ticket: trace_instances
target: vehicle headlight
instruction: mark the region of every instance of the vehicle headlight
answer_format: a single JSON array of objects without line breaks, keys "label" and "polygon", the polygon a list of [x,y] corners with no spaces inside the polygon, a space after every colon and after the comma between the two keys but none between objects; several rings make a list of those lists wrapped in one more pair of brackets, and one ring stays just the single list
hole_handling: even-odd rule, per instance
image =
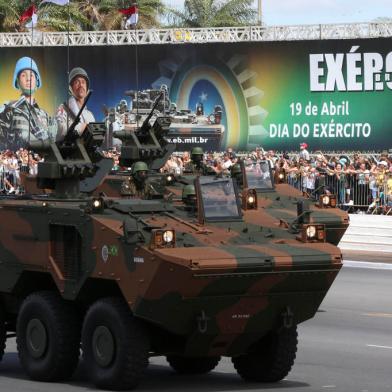
[{"label": "vehicle headlight", "polygon": [[282,173],[279,174],[279,179],[282,180],[284,179],[284,174]]},{"label": "vehicle headlight", "polygon": [[303,225],[302,228],[302,232],[301,236],[296,238],[304,242],[325,242],[326,236],[325,229],[325,225],[321,224],[314,225],[310,224],[311,225]]},{"label": "vehicle headlight", "polygon": [[162,238],[163,236],[163,241],[166,243],[171,243],[173,241],[174,237],[174,232],[170,230],[166,230],[168,231],[163,232]]},{"label": "vehicle headlight", "polygon": [[170,174],[166,175],[166,184],[169,185],[174,183],[175,179],[174,175]]},{"label": "vehicle headlight", "polygon": [[175,231],[173,230],[167,230],[156,229],[152,230],[152,235],[151,239],[150,246],[151,249],[162,248],[168,248],[175,247]]},{"label": "vehicle headlight", "polygon": [[316,227],[312,225],[306,228],[306,234],[309,239],[314,239],[312,238],[316,237],[317,231]]},{"label": "vehicle headlight", "polygon": [[330,203],[330,197],[328,195],[324,195],[323,197],[322,195],[322,201],[325,206],[328,206]]},{"label": "vehicle headlight", "polygon": [[88,210],[93,213],[99,213],[104,211],[105,205],[104,199],[101,197],[95,198],[97,197],[93,198],[92,198],[88,204]]},{"label": "vehicle headlight", "polygon": [[337,196],[333,194],[325,194],[320,196],[319,206],[320,208],[331,207],[336,207],[337,203]]},{"label": "vehicle headlight", "polygon": [[242,197],[242,208],[245,210],[253,209],[257,209],[257,193],[255,189],[249,189],[245,191],[244,190]]}]

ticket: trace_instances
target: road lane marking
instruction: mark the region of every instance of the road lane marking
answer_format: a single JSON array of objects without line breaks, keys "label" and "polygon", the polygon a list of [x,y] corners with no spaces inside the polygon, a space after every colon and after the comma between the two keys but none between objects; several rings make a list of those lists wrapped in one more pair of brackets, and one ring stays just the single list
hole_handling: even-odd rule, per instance
[{"label": "road lane marking", "polygon": [[392,264],[388,263],[372,262],[368,262],[349,260],[344,260],[343,263],[344,267],[355,268],[371,269],[386,270],[392,270]]},{"label": "road lane marking", "polygon": [[322,388],[336,388],[336,385],[324,385],[326,386],[322,386]]},{"label": "road lane marking", "polygon": [[363,313],[360,315],[364,316],[375,317],[388,318],[392,318],[392,314],[390,313]]},{"label": "road lane marking", "polygon": [[387,346],[377,345],[368,344],[365,346],[370,347],[379,348],[388,349],[392,349],[392,347],[391,346]]}]

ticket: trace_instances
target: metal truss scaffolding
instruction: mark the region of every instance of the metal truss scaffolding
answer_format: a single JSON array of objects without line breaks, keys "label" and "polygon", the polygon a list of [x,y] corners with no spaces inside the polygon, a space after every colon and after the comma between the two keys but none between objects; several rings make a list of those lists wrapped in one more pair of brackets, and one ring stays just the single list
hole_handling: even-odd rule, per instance
[{"label": "metal truss scaffolding", "polygon": [[196,44],[227,42],[253,42],[284,41],[317,40],[342,39],[363,39],[387,37],[392,37],[392,23],[363,23],[359,24],[334,24],[314,25],[280,26],[263,27],[259,26],[216,28],[184,29],[162,29],[107,31],[81,32],[42,32],[38,31],[21,33],[0,33],[0,47],[61,46],[67,46],[69,41],[70,46],[111,46],[139,44],[177,44],[198,43]]}]

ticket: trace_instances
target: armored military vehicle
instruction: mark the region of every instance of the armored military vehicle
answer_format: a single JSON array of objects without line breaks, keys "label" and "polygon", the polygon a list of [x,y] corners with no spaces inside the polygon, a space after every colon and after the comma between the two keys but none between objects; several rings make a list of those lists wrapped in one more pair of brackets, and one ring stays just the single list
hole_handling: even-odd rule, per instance
[{"label": "armored military vehicle", "polygon": [[319,193],[315,199],[306,199],[300,191],[292,186],[286,183],[284,173],[277,170],[274,177],[268,161],[247,159],[240,162],[241,170],[241,178],[244,188],[256,189],[258,196],[258,204],[264,208],[267,208],[269,213],[278,219],[289,223],[296,219],[298,215],[298,203],[300,203],[301,209],[306,208],[309,212],[308,217],[311,222],[324,225],[326,230],[326,241],[333,244],[337,245],[347,229],[349,224],[349,216],[346,212],[336,207],[336,196],[327,192],[324,187],[320,186]]},{"label": "armored military vehicle", "polygon": [[[177,144],[177,151],[186,151],[198,145],[207,145],[207,141],[210,150],[220,151],[224,136],[225,128],[222,122],[223,108],[219,105],[215,105],[213,112],[209,114],[205,113],[203,103],[198,103],[195,111],[188,109],[177,109],[176,103],[170,101],[166,85],[162,86],[160,90],[150,89],[139,91],[130,90],[125,92],[125,95],[130,97],[130,106],[124,98],[115,108],[105,109],[107,126],[111,130],[108,145],[112,145],[113,136],[116,131],[134,131],[144,120],[150,113],[154,103],[158,102],[155,108],[155,115],[170,117],[171,122],[166,138],[172,143]],[[156,99],[163,94],[162,99]]]},{"label": "armored military vehicle", "polygon": [[[20,361],[27,374],[34,380],[57,381],[69,378],[77,366],[81,347],[89,379],[99,388],[116,390],[136,388],[151,355],[165,355],[171,367],[180,373],[205,373],[214,369],[222,356],[230,357],[239,375],[245,380],[272,382],[284,379],[294,363],[297,347],[297,325],[313,316],[343,264],[339,248],[325,242],[325,226],[300,219],[288,229],[263,208],[258,208],[254,194],[243,193],[241,200],[235,181],[231,178],[198,177],[194,184],[196,198],[182,199],[171,197],[153,200],[123,199],[90,196],[92,192],[81,192],[80,182],[92,179],[85,187],[97,185],[110,167],[99,152],[105,133],[104,124],[90,124],[81,137],[74,132],[76,120],[63,142],[53,143],[36,142],[30,147],[46,158],[38,166],[37,187],[53,190],[48,194],[13,196],[0,198],[0,277],[0,347],[2,356],[7,338],[16,335]],[[152,162],[164,156],[152,140],[162,133],[163,120],[158,119],[141,134],[136,134],[135,144],[126,146],[123,159],[146,158]],[[140,139],[145,143],[137,149]]]}]

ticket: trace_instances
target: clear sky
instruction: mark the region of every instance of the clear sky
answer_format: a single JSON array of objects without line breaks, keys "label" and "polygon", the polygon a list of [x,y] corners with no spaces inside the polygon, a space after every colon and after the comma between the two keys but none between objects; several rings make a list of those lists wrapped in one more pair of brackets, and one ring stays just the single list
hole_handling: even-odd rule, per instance
[{"label": "clear sky", "polygon": [[[368,22],[380,17],[392,18],[392,0],[262,0],[263,14],[263,22],[268,25],[282,25],[330,23],[345,23]],[[162,0],[167,4],[176,7],[183,7],[184,0]],[[257,0],[255,0],[254,5],[257,9]]]}]

